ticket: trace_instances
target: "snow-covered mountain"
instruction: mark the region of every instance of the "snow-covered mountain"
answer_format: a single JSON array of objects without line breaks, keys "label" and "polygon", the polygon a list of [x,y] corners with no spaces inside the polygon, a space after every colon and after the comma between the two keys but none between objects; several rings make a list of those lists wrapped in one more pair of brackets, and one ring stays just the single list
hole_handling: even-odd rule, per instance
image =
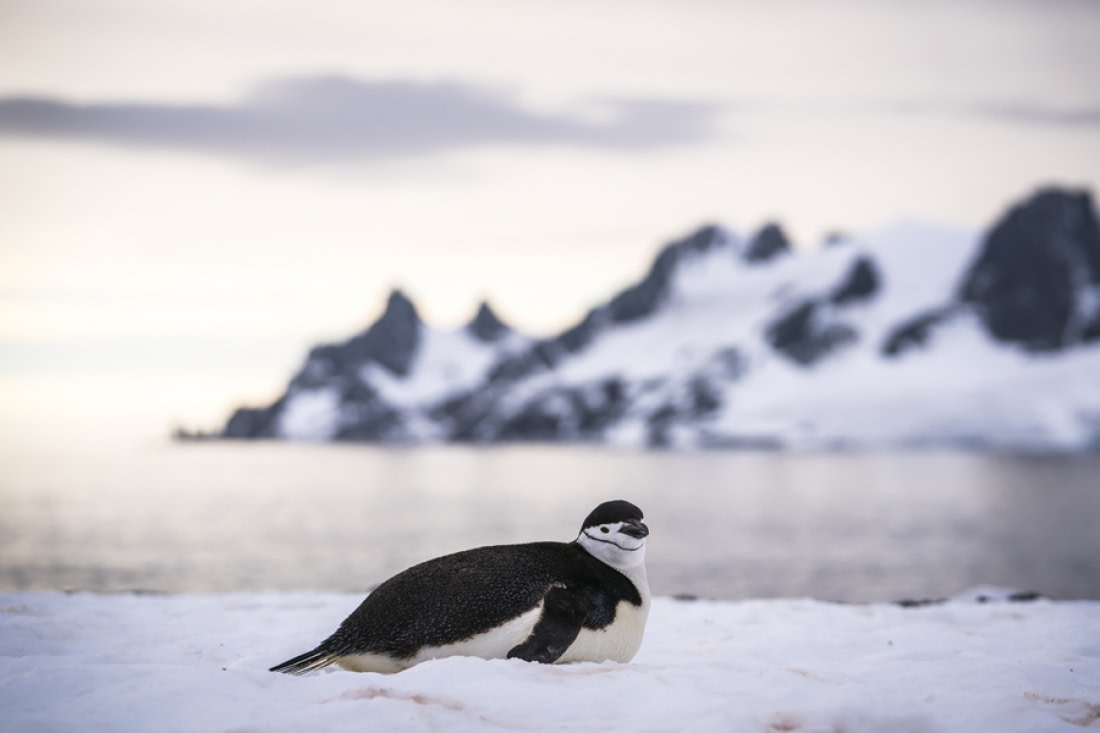
[{"label": "snow-covered mountain", "polygon": [[1047,188],[1012,209],[983,236],[909,222],[863,237],[836,238],[812,253],[796,254],[780,228],[770,224],[749,238],[711,225],[663,248],[646,278],[590,311],[579,324],[548,340],[527,339],[502,324],[485,304],[469,326],[449,334],[426,327],[405,295],[394,292],[381,319],[346,343],[315,347],[283,397],[267,408],[240,408],[222,431],[223,437],[385,441],[594,441],[636,446],[714,447],[727,446],[823,448],[949,445],[1034,450],[1079,450],[1100,448],[1100,229],[1089,193]]},{"label": "snow-covered mountain", "polygon": [[313,347],[300,371],[293,377],[285,394],[268,408],[239,408],[229,421],[222,435],[235,438],[281,438],[301,440],[411,440],[447,438],[428,415],[429,408],[450,397],[478,388],[496,363],[529,347],[533,340],[511,331],[484,302],[472,321],[457,332],[445,332],[430,328],[421,321],[412,302],[400,291],[392,292],[383,315],[364,332],[343,343]]}]

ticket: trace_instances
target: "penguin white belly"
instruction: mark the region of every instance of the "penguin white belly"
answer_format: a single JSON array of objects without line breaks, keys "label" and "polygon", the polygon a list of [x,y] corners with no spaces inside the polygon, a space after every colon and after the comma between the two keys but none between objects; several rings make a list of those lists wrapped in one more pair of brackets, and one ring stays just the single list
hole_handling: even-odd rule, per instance
[{"label": "penguin white belly", "polygon": [[504,659],[510,650],[528,638],[541,614],[542,608],[541,604],[501,625],[458,642],[437,646],[423,647],[410,657],[401,659],[382,654],[369,653],[340,656],[336,663],[350,671],[391,673],[397,672],[428,660],[451,656],[472,656],[487,659]]},{"label": "penguin white belly", "polygon": [[616,608],[615,619],[610,625],[598,630],[582,628],[576,639],[555,663],[565,663],[585,661],[614,661],[623,663],[628,662],[635,656],[641,645],[649,609],[648,599],[642,606],[637,606],[627,601],[620,601]]}]

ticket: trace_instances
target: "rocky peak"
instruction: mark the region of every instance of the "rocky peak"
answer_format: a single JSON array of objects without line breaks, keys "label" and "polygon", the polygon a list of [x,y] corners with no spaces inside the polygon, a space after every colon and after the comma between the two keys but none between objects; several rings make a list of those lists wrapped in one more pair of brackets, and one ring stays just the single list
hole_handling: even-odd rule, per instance
[{"label": "rocky peak", "polygon": [[775,223],[768,223],[755,234],[748,244],[743,254],[743,258],[745,262],[756,264],[766,262],[780,255],[787,253],[791,250],[790,241],[780,226]]},{"label": "rocky peak", "polygon": [[377,363],[396,375],[403,376],[407,375],[420,339],[421,321],[411,300],[399,290],[394,290],[389,296],[386,308],[381,317],[365,331],[341,344],[329,344],[316,347],[312,350],[300,378],[309,381],[328,379],[331,375],[341,375],[353,379],[367,362]]},{"label": "rocky peak", "polygon": [[1100,279],[1100,229],[1091,197],[1087,191],[1050,188],[1040,191],[1028,200],[1012,208],[989,232],[958,290],[958,300],[973,307],[990,333],[999,340],[1018,344],[1032,351],[1051,351],[1083,341],[1100,339],[1100,314],[1098,306]]},{"label": "rocky peak", "polygon": [[402,291],[396,289],[390,293],[384,314],[361,336],[360,351],[364,361],[369,359],[375,361],[396,374],[403,375],[407,373],[419,341],[421,321],[413,303]]},{"label": "rocky peak", "polygon": [[488,304],[483,300],[473,320],[466,326],[466,330],[478,340],[487,343],[492,343],[511,332],[510,328],[502,322]]}]

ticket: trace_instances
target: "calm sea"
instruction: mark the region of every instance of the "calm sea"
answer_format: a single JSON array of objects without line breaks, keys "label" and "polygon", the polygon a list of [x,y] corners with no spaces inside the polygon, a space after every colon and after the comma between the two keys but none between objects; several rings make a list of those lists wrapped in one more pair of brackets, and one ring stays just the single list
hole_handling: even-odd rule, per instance
[{"label": "calm sea", "polygon": [[644,508],[651,531],[647,563],[654,594],[688,594],[727,599],[804,596],[851,601],[944,597],[983,583],[1035,591],[1059,598],[1100,598],[1100,457],[1012,457],[959,453],[837,454],[628,452],[602,448],[545,446],[392,448],[264,443],[155,444],[137,450],[14,459],[0,473],[0,587],[198,592],[280,589],[362,591],[413,563],[451,551],[487,544],[574,538],[584,516],[602,499],[627,498]]}]

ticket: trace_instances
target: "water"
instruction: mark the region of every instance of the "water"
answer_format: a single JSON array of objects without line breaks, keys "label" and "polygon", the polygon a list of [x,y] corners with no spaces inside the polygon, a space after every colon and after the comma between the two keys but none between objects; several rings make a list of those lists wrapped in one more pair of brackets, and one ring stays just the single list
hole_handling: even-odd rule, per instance
[{"label": "water", "polygon": [[626,497],[644,508],[651,531],[647,560],[653,592],[662,595],[682,593],[725,599],[804,596],[851,601],[944,597],[983,583],[1036,591],[1058,598],[1100,598],[1100,457],[1035,458],[949,453],[787,455],[782,453],[650,453],[560,446],[381,448],[351,445],[235,444],[150,445],[143,449],[10,457],[0,476],[0,587],[191,592],[280,589],[362,591],[409,565],[439,554],[479,545],[574,537],[584,516],[601,500]]}]

